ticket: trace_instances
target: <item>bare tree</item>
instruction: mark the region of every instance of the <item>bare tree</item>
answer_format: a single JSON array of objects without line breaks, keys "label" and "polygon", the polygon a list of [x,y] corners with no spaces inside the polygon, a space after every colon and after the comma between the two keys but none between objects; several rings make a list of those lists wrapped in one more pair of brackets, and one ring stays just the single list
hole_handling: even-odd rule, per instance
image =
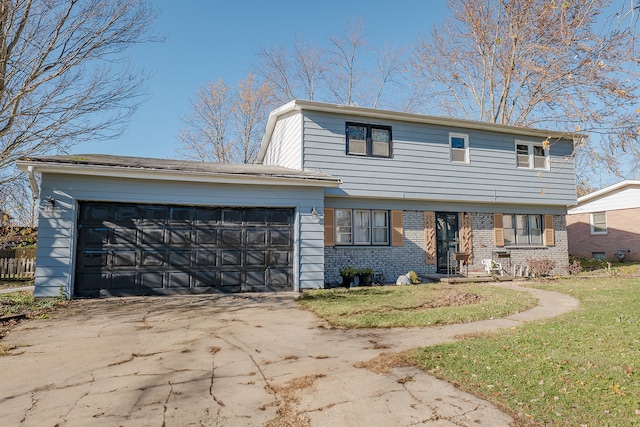
[{"label": "bare tree", "polygon": [[208,84],[199,88],[196,93],[195,99],[190,102],[191,113],[181,118],[184,125],[178,136],[183,145],[178,152],[188,159],[202,161],[230,162],[233,156],[232,142],[227,137],[227,132],[231,118],[231,98],[230,89],[221,79],[216,82]]},{"label": "bare tree", "polygon": [[132,45],[151,40],[149,30],[156,14],[144,0],[56,0],[44,1],[22,0],[0,0],[0,184],[15,177],[14,160],[20,157],[62,150],[84,140],[112,137],[119,134],[144,94],[143,85],[146,74],[131,69],[125,60],[124,51]]},{"label": "bare tree", "polygon": [[263,49],[258,52],[259,62],[254,68],[254,73],[259,76],[273,88],[273,94],[275,101],[282,104],[294,99],[301,99],[314,100],[326,68],[325,53],[310,42],[304,42],[299,36],[291,49],[281,46]]},{"label": "bare tree", "polygon": [[268,83],[264,82],[260,83],[256,81],[256,77],[250,74],[246,78],[238,84],[237,95],[233,104],[232,115],[234,119],[236,141],[234,145],[235,149],[234,161],[244,163],[255,163],[265,126],[269,110],[272,105],[272,90]]},{"label": "bare tree", "polygon": [[332,95],[338,103],[345,105],[356,105],[357,85],[364,76],[359,67],[360,63],[359,60],[365,49],[367,44],[364,34],[362,21],[352,21],[347,25],[345,34],[340,37],[330,37],[331,49],[330,47],[331,56],[330,60],[332,67],[325,77],[330,91]]},{"label": "bare tree", "polygon": [[258,82],[254,75],[250,74],[235,87],[231,89],[221,80],[202,87],[197,91],[195,100],[191,101],[191,112],[181,119],[185,125],[178,136],[184,146],[177,153],[192,160],[231,163],[254,163],[258,150],[268,112],[273,106],[272,88],[265,82]]},{"label": "bare tree", "polygon": [[[631,108],[637,100],[638,80],[630,71],[634,64],[630,53],[632,37],[629,31],[599,32],[598,17],[609,4],[607,0],[575,0],[557,1],[535,0],[502,0],[493,2],[477,0],[449,0],[449,6],[453,13],[453,19],[434,29],[432,33],[418,41],[413,58],[413,72],[422,84],[420,89],[424,92],[423,106],[434,107],[451,116],[511,125],[538,126],[566,131],[578,131],[606,136],[617,135],[608,144],[630,135],[627,128],[633,114]],[[593,142],[582,154],[603,155],[603,151],[595,148]]]}]

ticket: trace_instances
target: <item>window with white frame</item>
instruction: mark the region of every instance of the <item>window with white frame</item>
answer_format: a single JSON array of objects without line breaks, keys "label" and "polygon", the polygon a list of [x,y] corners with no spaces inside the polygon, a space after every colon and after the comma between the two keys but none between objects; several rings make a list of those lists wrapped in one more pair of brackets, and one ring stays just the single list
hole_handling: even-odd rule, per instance
[{"label": "window with white frame", "polygon": [[503,218],[504,246],[537,246],[543,244],[543,228],[542,215],[512,214],[504,214]]},{"label": "window with white frame", "polygon": [[450,151],[450,158],[451,162],[462,163],[469,163],[469,138],[467,134],[449,133]]},{"label": "window with white frame", "polygon": [[517,167],[522,168],[537,169],[541,169],[545,170],[549,169],[549,153],[548,149],[545,149],[542,143],[535,143],[523,141],[516,141],[516,149]]},{"label": "window with white frame", "polygon": [[389,245],[389,212],[384,210],[352,209],[335,209],[335,221],[336,245]]},{"label": "window with white frame", "polygon": [[607,232],[606,216],[606,212],[595,212],[591,214],[591,234],[606,234]]},{"label": "window with white frame", "polygon": [[391,157],[392,150],[391,143],[392,145],[391,127],[389,126],[354,123],[346,122],[346,153],[350,155],[354,155],[374,157]]}]

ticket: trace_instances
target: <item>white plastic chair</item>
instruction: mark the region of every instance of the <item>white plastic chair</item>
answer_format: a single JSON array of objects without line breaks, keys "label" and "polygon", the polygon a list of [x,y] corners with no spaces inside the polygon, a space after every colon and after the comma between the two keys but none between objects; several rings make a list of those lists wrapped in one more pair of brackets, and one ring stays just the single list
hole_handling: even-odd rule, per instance
[{"label": "white plastic chair", "polygon": [[491,259],[484,259],[480,262],[485,266],[485,270],[487,274],[492,275],[502,275],[503,271],[501,263],[495,261]]}]

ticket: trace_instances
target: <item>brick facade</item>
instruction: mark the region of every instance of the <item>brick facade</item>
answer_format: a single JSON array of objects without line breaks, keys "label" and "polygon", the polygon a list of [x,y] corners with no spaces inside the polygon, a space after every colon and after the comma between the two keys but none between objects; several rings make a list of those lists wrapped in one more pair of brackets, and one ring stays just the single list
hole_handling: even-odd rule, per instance
[{"label": "brick facade", "polygon": [[424,247],[424,213],[420,211],[403,211],[403,229],[404,235],[403,246],[384,246],[380,247],[372,246],[341,246],[325,247],[325,282],[332,285],[341,283],[339,269],[348,266],[356,268],[373,268],[377,274],[381,274],[384,283],[394,283],[399,275],[404,274],[412,270],[419,274],[435,273],[436,265],[427,265]]},{"label": "brick facade", "polygon": [[511,257],[502,261],[503,267],[528,266],[528,259],[540,260],[545,258],[555,262],[556,266],[551,274],[558,275],[564,275],[568,273],[568,243],[565,217],[561,215],[553,215],[555,246],[542,246],[528,247],[524,246],[512,247],[499,247],[494,245],[493,214],[487,213],[472,213],[473,259],[469,267],[469,272],[484,272],[484,267],[481,263],[481,259],[492,258],[494,251],[508,252]]},{"label": "brick facade", "polygon": [[606,211],[607,234],[591,234],[590,213],[571,214],[567,216],[567,228],[569,239],[569,255],[584,258],[591,258],[594,253],[604,253],[607,260],[616,260],[618,251],[623,251],[625,261],[640,261],[640,226],[638,226],[638,218],[640,218],[640,208],[632,208]]},{"label": "brick facade", "polygon": [[[424,211],[403,211],[404,244],[400,247],[385,246],[381,247],[369,246],[341,246],[325,247],[325,282],[333,286],[341,283],[339,269],[348,266],[356,268],[372,267],[378,274],[382,274],[384,283],[394,283],[398,276],[412,270],[419,274],[436,273],[436,265],[426,265],[424,233]],[[503,262],[503,267],[520,265],[527,266],[529,259],[549,259],[557,263],[552,275],[567,275],[568,261],[568,244],[565,217],[561,215],[554,215],[555,246],[531,247],[498,247],[494,245],[493,213],[471,213],[473,256],[469,264],[469,273],[482,273],[485,269],[480,260],[492,257],[494,251],[507,251],[511,255],[510,262]]]}]

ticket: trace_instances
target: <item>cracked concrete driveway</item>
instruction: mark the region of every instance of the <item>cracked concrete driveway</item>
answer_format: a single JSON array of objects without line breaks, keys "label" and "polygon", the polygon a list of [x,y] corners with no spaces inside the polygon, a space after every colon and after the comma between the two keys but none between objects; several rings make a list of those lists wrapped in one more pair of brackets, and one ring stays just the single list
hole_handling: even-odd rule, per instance
[{"label": "cracked concrete driveway", "polygon": [[382,330],[348,330],[330,329],[314,315],[297,307],[292,294],[237,296],[207,296],[136,298],[74,301],[69,308],[55,312],[50,319],[32,320],[11,331],[1,343],[18,346],[0,360],[2,376],[0,383],[0,426],[262,426],[283,415],[295,425],[305,419],[313,426],[508,426],[512,419],[491,405],[415,368],[395,368],[388,374],[375,373],[353,365],[371,359],[383,352],[397,351],[452,340],[456,334],[513,326],[525,321],[553,316],[578,307],[577,300],[561,294],[503,284],[497,285],[534,293],[541,303],[538,307],[508,318],[441,327]]}]

